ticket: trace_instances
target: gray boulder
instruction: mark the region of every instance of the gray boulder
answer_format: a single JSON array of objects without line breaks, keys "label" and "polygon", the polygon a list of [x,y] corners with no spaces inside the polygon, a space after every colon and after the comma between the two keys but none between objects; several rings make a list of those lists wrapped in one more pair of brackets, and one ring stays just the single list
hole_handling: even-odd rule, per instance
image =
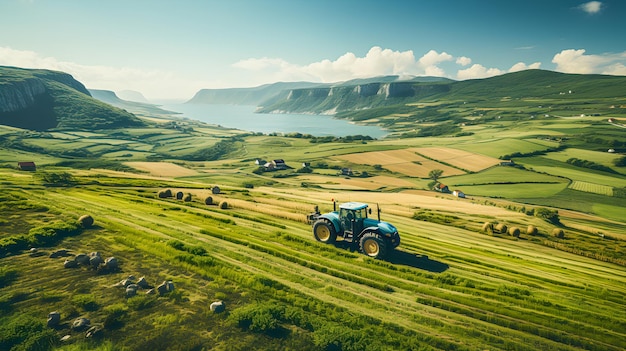
[{"label": "gray boulder", "polygon": [[214,312],[215,313],[219,313],[224,312],[225,308],[225,305],[223,301],[217,301],[210,304],[210,310]]},{"label": "gray boulder", "polygon": [[107,257],[109,258],[105,259],[104,264],[107,270],[114,270],[118,269],[119,265],[117,258],[113,257]]},{"label": "gray boulder", "polygon": [[64,268],[74,268],[78,267],[78,263],[75,260],[71,259],[66,259],[64,262]]},{"label": "gray boulder", "polygon": [[89,256],[86,254],[82,253],[75,256],[75,260],[78,264],[83,265],[88,265],[90,260]]},{"label": "gray boulder", "polygon": [[84,330],[90,326],[90,322],[89,319],[82,317],[75,319],[74,322],[72,324],[72,330],[80,331]]},{"label": "gray boulder", "polygon": [[55,327],[59,325],[61,320],[60,313],[56,311],[52,312],[51,311],[48,315],[47,324],[48,327]]},{"label": "gray boulder", "polygon": [[102,336],[103,332],[103,328],[100,326],[91,326],[87,331],[85,335],[86,338],[96,338]]},{"label": "gray boulder", "polygon": [[145,277],[140,277],[136,284],[140,287],[140,288],[145,289],[149,287],[149,285],[146,280]]},{"label": "gray boulder", "polygon": [[126,297],[132,297],[136,295],[137,293],[137,285],[133,284],[132,284],[128,286],[127,286],[125,291]]},{"label": "gray boulder", "polygon": [[91,256],[89,262],[92,268],[96,269],[100,266],[99,265],[103,263],[103,260],[101,256]]}]

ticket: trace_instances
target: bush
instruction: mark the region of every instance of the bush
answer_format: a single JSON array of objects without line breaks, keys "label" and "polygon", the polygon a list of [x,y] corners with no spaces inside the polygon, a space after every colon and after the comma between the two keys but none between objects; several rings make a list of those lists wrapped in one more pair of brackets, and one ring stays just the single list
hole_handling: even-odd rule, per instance
[{"label": "bush", "polygon": [[187,193],[183,199],[184,202],[191,202],[192,200],[192,196],[189,192],[188,195]]},{"label": "bush", "polygon": [[121,327],[123,325],[123,321],[124,317],[128,314],[128,307],[121,303],[118,303],[105,307],[104,311],[106,315],[104,319],[103,326],[108,329],[112,329]]},{"label": "bush", "polygon": [[552,235],[555,237],[559,238],[563,238],[565,237],[565,233],[564,233],[563,229],[559,228],[554,228],[552,232]]},{"label": "bush", "polygon": [[73,304],[80,308],[84,309],[86,311],[95,311],[100,307],[97,303],[93,294],[78,294],[74,296],[73,295],[72,300]]},{"label": "bush", "polygon": [[176,193],[176,198],[177,200],[181,200],[183,197],[184,196],[183,192],[180,191]]},{"label": "bush", "polygon": [[552,210],[545,208],[536,208],[534,212],[535,217],[541,218],[551,223],[556,224],[560,224],[560,219],[557,210]]},{"label": "bush", "polygon": [[226,201],[222,201],[224,202],[221,202],[219,206],[221,210],[222,209],[228,209],[229,206],[227,202]]}]

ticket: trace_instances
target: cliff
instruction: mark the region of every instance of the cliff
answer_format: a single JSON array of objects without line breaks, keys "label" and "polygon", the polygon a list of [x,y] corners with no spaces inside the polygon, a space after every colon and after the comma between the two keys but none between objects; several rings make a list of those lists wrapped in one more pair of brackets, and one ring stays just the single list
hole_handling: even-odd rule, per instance
[{"label": "cliff", "polygon": [[398,104],[419,99],[447,93],[450,89],[449,85],[442,82],[430,83],[425,83],[410,81],[398,81],[394,82],[365,82],[361,84],[351,85],[347,83],[330,87],[303,89],[291,89],[283,100],[265,102],[258,112],[265,113],[279,113],[283,112],[300,113],[315,113],[319,114],[326,113],[332,114],[343,111],[362,109]]},{"label": "cliff", "polygon": [[187,103],[192,104],[223,104],[246,105],[258,106],[262,102],[271,99],[275,99],[284,97],[285,92],[292,89],[307,88],[323,85],[319,83],[301,82],[277,82],[277,83],[262,85],[257,87],[247,88],[211,89],[203,89],[197,92]]},{"label": "cliff", "polygon": [[83,84],[76,80],[70,74],[54,71],[0,66],[0,124],[39,131],[54,128],[101,129],[144,125],[142,121],[133,115],[125,111],[103,103],[93,98]]}]

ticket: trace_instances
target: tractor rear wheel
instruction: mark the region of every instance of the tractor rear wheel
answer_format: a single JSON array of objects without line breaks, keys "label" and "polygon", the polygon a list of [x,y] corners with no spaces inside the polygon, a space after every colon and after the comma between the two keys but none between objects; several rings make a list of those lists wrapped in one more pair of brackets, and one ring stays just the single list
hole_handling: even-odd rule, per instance
[{"label": "tractor rear wheel", "polygon": [[319,220],[314,223],[313,229],[313,233],[316,240],[325,243],[329,243],[331,244],[335,242],[337,234],[333,225],[325,220]]},{"label": "tractor rear wheel", "polygon": [[363,253],[368,256],[374,258],[385,258],[387,251],[387,244],[385,240],[377,233],[373,232],[367,232],[361,237],[360,242],[360,248]]}]

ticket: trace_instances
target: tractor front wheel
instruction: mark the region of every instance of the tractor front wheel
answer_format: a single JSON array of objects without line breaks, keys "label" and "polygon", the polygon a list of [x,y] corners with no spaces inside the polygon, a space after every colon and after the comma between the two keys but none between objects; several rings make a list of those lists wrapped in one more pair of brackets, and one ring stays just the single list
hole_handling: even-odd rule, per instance
[{"label": "tractor front wheel", "polygon": [[370,257],[379,259],[385,257],[387,252],[387,244],[385,240],[378,234],[373,232],[367,232],[361,237],[360,242],[359,241],[361,252]]},{"label": "tractor front wheel", "polygon": [[333,244],[336,240],[337,235],[334,226],[326,220],[319,220],[314,223],[313,229],[313,233],[316,240],[324,243],[328,243]]}]

